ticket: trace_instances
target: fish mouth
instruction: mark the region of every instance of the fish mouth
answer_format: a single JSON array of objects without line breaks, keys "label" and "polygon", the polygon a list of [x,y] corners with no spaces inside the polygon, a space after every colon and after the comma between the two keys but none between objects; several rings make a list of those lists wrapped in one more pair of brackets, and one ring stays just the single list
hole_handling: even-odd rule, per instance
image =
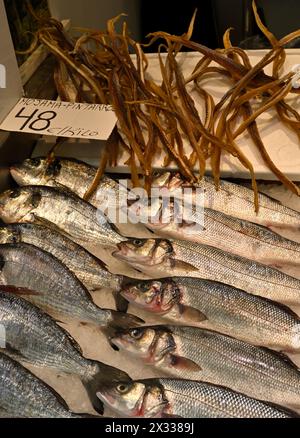
[{"label": "fish mouth", "polygon": [[121,241],[121,243],[116,244],[117,250],[112,253],[113,256],[119,259],[126,259],[128,254],[128,250]]}]

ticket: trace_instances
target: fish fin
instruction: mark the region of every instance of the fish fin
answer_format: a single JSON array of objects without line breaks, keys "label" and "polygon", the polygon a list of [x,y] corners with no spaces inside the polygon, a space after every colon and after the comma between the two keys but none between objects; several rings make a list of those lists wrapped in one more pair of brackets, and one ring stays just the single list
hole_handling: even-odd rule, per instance
[{"label": "fish fin", "polygon": [[197,364],[193,361],[189,359],[171,354],[170,355],[171,363],[172,367],[181,370],[188,370],[192,372],[198,372],[202,370],[202,368]]},{"label": "fish fin", "polygon": [[113,294],[115,301],[116,305],[116,309],[120,312],[127,313],[129,305],[129,302],[123,297],[119,291],[114,291]]},{"label": "fish fin", "polygon": [[201,311],[190,306],[186,306],[181,304],[179,304],[179,312],[180,314],[185,320],[195,322],[202,322],[207,320],[208,319],[206,315],[201,312]]},{"label": "fish fin", "polygon": [[67,237],[71,240],[74,238],[68,233],[52,222],[33,213],[34,221],[37,224],[44,226],[53,230]]},{"label": "fish fin", "polygon": [[42,294],[38,292],[30,290],[31,289],[24,288],[8,285],[3,286],[1,285],[0,287],[2,292],[10,293],[15,295],[26,296],[41,296]]},{"label": "fish fin", "polygon": [[174,259],[174,269],[177,269],[186,271],[190,272],[194,272],[198,271],[198,269],[192,265],[186,262]]},{"label": "fish fin", "polygon": [[109,327],[114,328],[123,328],[123,329],[136,327],[144,323],[144,321],[136,316],[129,314],[116,311],[110,310],[111,314],[111,320],[109,323]]}]

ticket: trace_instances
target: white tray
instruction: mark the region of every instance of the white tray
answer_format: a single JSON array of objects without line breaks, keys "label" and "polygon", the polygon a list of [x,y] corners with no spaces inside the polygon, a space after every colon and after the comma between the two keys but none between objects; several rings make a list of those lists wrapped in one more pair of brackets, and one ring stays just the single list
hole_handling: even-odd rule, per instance
[{"label": "white tray", "polygon": [[[287,175],[294,180],[300,181],[300,146],[297,136],[278,119],[275,111],[271,110],[259,117],[258,124],[261,135],[265,145],[275,164]],[[93,141],[88,142],[71,140],[63,146],[59,154],[63,156],[72,156],[94,165],[98,164],[101,150],[103,146],[103,142]],[[238,138],[237,143],[253,164],[258,178],[268,180],[276,179],[272,172],[266,167],[247,133]],[[221,171],[223,177],[249,178],[249,173],[235,158],[226,154],[222,158]],[[216,75],[209,75],[203,82],[205,89],[211,93],[217,102],[224,94],[230,85],[229,81]],[[178,58],[186,77],[191,72],[201,57],[198,53],[189,52],[179,54]],[[285,66],[285,71],[290,71],[293,66],[300,63],[300,49],[287,49],[287,58]],[[157,54],[149,54],[149,73],[154,80],[160,83],[160,72]],[[53,139],[49,137],[40,141],[33,156],[44,155],[53,143]],[[121,156],[117,167],[109,170],[118,173],[128,172],[128,167],[124,165],[129,156],[124,152]],[[251,61],[254,66],[266,54],[268,50],[255,50],[248,52]],[[295,94],[290,96],[288,100],[296,110],[300,111],[300,96]],[[196,105],[201,113],[202,103],[200,97],[194,94],[191,86],[191,93],[194,97]],[[160,169],[163,164],[162,156],[157,156],[154,162],[155,168]],[[172,163],[168,169],[176,169],[176,165]],[[272,69],[268,68],[266,72],[270,74]],[[208,172],[210,169],[208,160],[207,165]]]}]

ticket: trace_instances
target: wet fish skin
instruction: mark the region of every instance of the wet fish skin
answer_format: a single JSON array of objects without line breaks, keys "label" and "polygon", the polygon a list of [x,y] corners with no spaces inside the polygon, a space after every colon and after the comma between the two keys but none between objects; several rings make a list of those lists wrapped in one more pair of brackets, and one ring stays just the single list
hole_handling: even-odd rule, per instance
[{"label": "wet fish skin", "polygon": [[283,270],[289,266],[300,266],[300,244],[285,238],[260,225],[233,217],[209,208],[205,208],[198,211],[193,205],[183,205],[182,201],[178,200],[166,202],[158,198],[151,201],[151,205],[141,199],[129,207],[129,216],[146,223],[147,228],[151,230],[161,237],[189,241],[213,246],[237,255]]},{"label": "wet fish skin", "polygon": [[126,315],[112,310],[99,308],[93,301],[88,291],[72,272],[56,258],[50,254],[34,246],[23,243],[18,244],[8,244],[0,245],[0,285],[5,286],[13,286],[22,290],[18,291],[14,290],[14,294],[17,293],[45,310],[53,315],[58,315],[62,316],[83,322],[95,324],[100,327],[121,326],[129,324],[129,326],[138,324],[142,321],[138,318],[130,315]]},{"label": "wet fish skin", "polygon": [[210,246],[182,241],[171,241],[160,239],[134,239],[118,244],[118,250],[113,253],[116,258],[126,262],[136,269],[153,278],[163,278],[172,276],[195,277],[221,282],[259,296],[288,305],[296,305],[300,303],[300,280],[265,265],[231,254]]},{"label": "wet fish skin", "polygon": [[93,290],[104,288],[118,289],[122,280],[122,277],[110,273],[102,262],[91,254],[85,249],[54,229],[36,224],[19,223],[8,225],[0,229],[0,244],[11,243],[27,243],[35,246],[53,255],[68,267],[88,289]]},{"label": "wet fish skin", "polygon": [[[57,187],[63,187],[67,188],[76,194],[82,199],[93,182],[96,175],[97,169],[81,161],[63,158],[56,158],[51,163],[45,158],[37,157],[39,158],[27,159],[22,164],[17,164],[11,167],[10,171],[13,178],[20,186],[37,185]],[[121,188],[117,182],[105,175],[104,175],[99,183],[97,191],[89,198],[89,203],[105,212],[114,195],[116,201],[116,205],[119,205],[120,190]],[[126,193],[126,187],[123,192]]]},{"label": "wet fish skin", "polygon": [[288,229],[300,230],[300,213],[282,205],[280,202],[262,193],[259,194],[259,212],[255,213],[254,202],[254,193],[252,189],[225,180],[221,180],[219,190],[216,190],[213,178],[206,176],[198,183],[192,185],[182,180],[179,175],[174,175],[168,172],[163,179],[161,176],[159,180],[154,180],[153,185],[167,188],[178,197],[182,198],[182,189],[188,189],[185,194],[185,201],[192,203],[196,200],[195,189],[202,189],[204,194],[204,207],[210,208],[240,219],[256,223],[281,232]]},{"label": "wet fish skin", "polygon": [[86,415],[75,414],[71,412],[65,402],[56,392],[26,369],[17,362],[13,360],[4,354],[0,353],[0,409],[5,411],[8,415],[13,416],[29,418],[82,418]]},{"label": "wet fish skin", "polygon": [[[0,324],[5,330],[5,339],[2,339],[6,346],[5,352],[12,357],[35,366],[52,368],[62,372],[75,374],[79,376],[85,386],[97,386],[106,381],[125,379],[130,380],[129,376],[122,371],[103,363],[93,360],[86,359],[82,354],[81,348],[68,332],[58,325],[53,318],[46,314],[37,307],[29,302],[8,292],[2,287],[0,287]],[[102,407],[95,402],[95,393],[88,391],[91,400],[96,410],[102,412]]]},{"label": "wet fish skin", "polygon": [[111,339],[111,344],[123,351],[141,359],[147,364],[155,366],[160,370],[176,378],[198,380],[224,386],[254,398],[299,409],[300,405],[300,372],[294,364],[285,356],[264,348],[260,348],[219,333],[200,328],[168,325],[144,327],[126,330],[117,330]]},{"label": "wet fish skin", "polygon": [[287,307],[258,296],[252,295],[228,285],[213,281],[194,278],[174,277],[169,279],[153,280],[144,282],[131,280],[125,281],[120,293],[127,300],[132,304],[144,310],[161,316],[167,321],[209,328],[253,344],[263,346],[280,351],[296,353],[300,352],[300,318]]},{"label": "wet fish skin", "polygon": [[94,207],[69,191],[50,187],[38,186],[29,186],[8,191],[0,195],[0,217],[6,224],[18,222],[41,223],[57,228],[73,240],[80,244],[95,244],[109,248],[113,246],[124,239],[115,231],[102,213]]},{"label": "wet fish skin", "polygon": [[296,413],[254,399],[220,386],[213,385],[208,383],[189,380],[169,379],[162,378],[144,380],[128,383],[113,384],[99,389],[97,396],[108,406],[123,416],[132,417],[159,418],[170,417],[193,418],[290,418],[299,417]]}]

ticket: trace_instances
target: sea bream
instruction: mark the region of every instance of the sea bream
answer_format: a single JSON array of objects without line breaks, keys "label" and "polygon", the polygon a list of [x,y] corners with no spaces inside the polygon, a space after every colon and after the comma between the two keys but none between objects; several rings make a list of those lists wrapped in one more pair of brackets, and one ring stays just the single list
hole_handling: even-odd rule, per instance
[{"label": "sea bream", "polygon": [[148,312],[161,317],[165,323],[183,324],[209,328],[256,345],[264,346],[275,350],[296,353],[300,353],[300,318],[287,307],[283,305],[258,296],[249,294],[241,290],[225,284],[213,281],[186,277],[174,277],[167,279],[144,281],[125,280],[120,291],[121,296],[134,306]]},{"label": "sea bream", "polygon": [[103,214],[89,203],[84,201],[72,192],[57,188],[38,186],[30,186],[6,191],[0,195],[0,218],[6,223],[19,223],[23,222],[36,223],[52,227],[57,229],[78,243],[83,245],[88,244],[93,245],[97,245],[110,248],[125,239],[121,235],[116,232]]},{"label": "sea bream", "polygon": [[0,245],[0,285],[5,286],[13,286],[20,289],[19,294],[28,300],[33,302],[56,317],[58,315],[82,322],[91,323],[104,328],[113,325],[121,326],[129,324],[129,327],[140,322],[139,318],[117,312],[113,310],[99,308],[93,301],[88,291],[73,273],[62,263],[52,255],[32,245],[22,243],[17,244],[8,244]]},{"label": "sea bream", "polygon": [[[60,158],[56,158],[52,160],[45,158],[26,159],[23,163],[12,166],[10,170],[11,174],[14,179],[20,186],[37,185],[57,187],[64,187],[75,193],[82,199],[91,186],[97,173],[97,169],[83,162],[72,159]],[[127,186],[124,181],[121,185],[116,181],[106,175],[103,175],[98,185],[96,190],[89,199],[89,203],[102,211],[106,211],[108,207],[113,203],[117,206],[121,203],[124,196],[124,204],[127,199]]]},{"label": "sea bream", "polygon": [[122,277],[110,273],[103,262],[91,254],[82,247],[54,229],[49,228],[42,225],[19,223],[8,225],[5,227],[0,227],[0,244],[13,243],[26,243],[31,244],[45,251],[50,253],[67,266],[89,290],[96,290],[104,288],[109,288],[115,290],[119,288]]},{"label": "sea bream", "polygon": [[89,416],[84,414],[76,414],[72,413],[66,403],[59,394],[30,372],[21,365],[4,354],[0,353],[0,417],[23,418],[83,418]]},{"label": "sea bream", "polygon": [[[185,202],[192,204],[200,198],[204,207],[219,211],[228,215],[259,224],[279,232],[289,229],[300,231],[300,212],[295,211],[283,205],[278,201],[269,197],[265,194],[259,193],[259,209],[258,213],[255,212],[254,201],[254,194],[253,190],[244,186],[223,180],[220,181],[219,189],[217,192],[213,178],[206,176],[196,184],[191,184],[182,180],[180,176],[166,173],[156,178],[153,182],[153,186],[160,188],[168,189],[171,196],[181,199],[184,193]],[[197,189],[201,190],[203,198],[200,193],[197,195]]]},{"label": "sea bream", "polygon": [[283,271],[290,266],[298,267],[300,277],[300,244],[283,237],[262,226],[230,216],[218,211],[207,208],[197,210],[194,205],[186,205],[180,200],[173,200],[158,198],[149,200],[142,199],[130,205],[128,210],[129,218],[141,221],[149,229],[159,236],[167,238],[189,241],[202,244],[210,245],[252,260],[275,267]]},{"label": "sea bream", "polygon": [[111,343],[114,348],[127,353],[132,357],[138,358],[148,365],[154,366],[163,372],[178,378],[203,381],[224,386],[254,398],[294,408],[300,408],[300,372],[294,363],[290,361],[288,357],[264,348],[260,348],[213,331],[192,327],[182,327],[174,326],[157,326],[143,327],[126,330],[117,330],[111,339]]},{"label": "sea bream", "polygon": [[171,241],[159,239],[132,239],[118,244],[118,250],[113,253],[116,258],[123,261],[152,278],[161,278],[177,276],[201,278],[221,282],[243,290],[249,293],[263,297],[286,304],[295,305],[300,304],[300,280],[265,265],[232,254],[210,246],[182,241]]},{"label": "sea bream", "polygon": [[87,389],[94,408],[102,413],[102,410],[95,396],[95,388],[103,382],[107,381],[125,379],[130,380],[129,376],[124,372],[101,362],[84,358],[80,347],[70,334],[56,323],[54,319],[29,302],[8,292],[4,287],[0,287],[0,322],[1,326],[5,331],[0,332],[0,337],[1,345],[5,345],[5,353],[17,359],[35,366],[52,368],[62,372],[74,374],[78,375]]},{"label": "sea bream", "polygon": [[151,379],[108,385],[98,389],[97,395],[102,402],[121,416],[132,417],[157,418],[278,418],[291,418],[298,417],[297,413],[246,396],[221,386],[214,385],[207,383],[188,380],[159,378],[161,379]]}]

